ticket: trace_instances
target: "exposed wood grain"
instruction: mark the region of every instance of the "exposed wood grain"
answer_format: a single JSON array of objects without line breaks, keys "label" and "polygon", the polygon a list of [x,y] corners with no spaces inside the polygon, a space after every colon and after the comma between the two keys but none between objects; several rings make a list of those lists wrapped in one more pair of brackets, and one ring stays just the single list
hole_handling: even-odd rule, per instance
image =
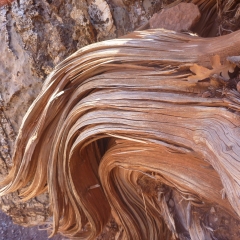
[{"label": "exposed wood grain", "polygon": [[[8,176],[2,184],[1,195],[21,189],[21,194],[26,200],[48,190],[53,214],[53,233],[59,231],[65,235],[93,239],[100,233],[112,214],[123,227],[126,239],[172,239],[172,234],[177,237],[179,233],[176,227],[176,220],[172,214],[171,208],[175,208],[184,228],[193,239],[210,239],[211,229],[201,225],[198,218],[193,214],[193,209],[211,204],[216,204],[237,219],[240,217],[240,165],[239,161],[240,149],[239,139],[240,135],[239,99],[240,95],[236,90],[227,88],[216,76],[194,82],[188,81],[188,77],[193,75],[189,68],[195,63],[211,70],[211,58],[217,55],[225,63],[228,56],[240,55],[240,31],[217,38],[205,39],[193,36],[162,30],[151,30],[140,32],[135,32],[124,38],[107,41],[84,47],[59,64],[46,80],[41,93],[29,109],[24,119],[17,139],[13,159],[15,164]],[[213,93],[211,97],[203,98],[202,94],[210,89]],[[173,203],[169,202],[168,194],[172,194]],[[222,189],[228,198],[222,199]]]}]

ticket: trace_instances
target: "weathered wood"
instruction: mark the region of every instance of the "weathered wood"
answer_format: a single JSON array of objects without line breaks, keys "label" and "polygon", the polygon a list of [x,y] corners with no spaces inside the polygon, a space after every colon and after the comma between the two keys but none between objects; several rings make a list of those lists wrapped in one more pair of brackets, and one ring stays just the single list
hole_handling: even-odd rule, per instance
[{"label": "weathered wood", "polygon": [[[53,214],[53,233],[59,231],[68,236],[76,236],[93,239],[100,233],[109,219],[111,212],[124,229],[127,239],[171,239],[171,230],[176,237],[180,234],[176,226],[176,220],[169,209],[171,205],[167,200],[166,193],[172,192],[176,212],[182,216],[181,225],[193,239],[209,238],[211,230],[202,227],[191,206],[200,207],[214,203],[237,219],[240,217],[240,181],[239,108],[239,94],[236,89],[230,89],[227,84],[229,79],[221,79],[221,68],[204,80],[192,82],[188,78],[194,74],[190,70],[194,63],[211,70],[213,56],[219,56],[222,64],[227,64],[227,57],[240,54],[240,31],[217,38],[204,39],[194,36],[161,30],[151,30],[140,32],[135,32],[124,38],[107,41],[84,47],[58,65],[45,81],[42,91],[27,112],[17,138],[13,159],[14,166],[2,185],[1,195],[24,188],[21,193],[25,200],[48,190]],[[210,97],[204,98],[205,91],[211,91]],[[160,190],[161,186],[167,187],[168,191]],[[222,192],[226,193],[227,198],[222,199]],[[146,181],[150,184],[143,188]],[[152,183],[153,189],[147,190]],[[179,202],[180,196],[184,202]]]}]

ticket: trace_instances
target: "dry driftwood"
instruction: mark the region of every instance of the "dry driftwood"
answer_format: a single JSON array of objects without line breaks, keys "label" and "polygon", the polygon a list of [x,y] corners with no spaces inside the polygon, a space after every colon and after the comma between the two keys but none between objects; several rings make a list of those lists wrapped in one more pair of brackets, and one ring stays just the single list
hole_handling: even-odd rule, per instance
[{"label": "dry driftwood", "polygon": [[[240,180],[239,109],[239,93],[228,85],[230,77],[236,73],[238,62],[234,57],[230,63],[226,58],[240,54],[240,31],[222,37],[205,39],[199,37],[162,30],[148,30],[150,31],[135,32],[123,38],[103,42],[84,47],[58,65],[45,82],[41,93],[28,110],[18,135],[13,157],[14,165],[8,176],[2,184],[1,195],[21,189],[23,199],[29,199],[45,191],[49,192],[53,216],[53,234],[59,231],[65,235],[93,239],[100,233],[112,214],[124,230],[122,236],[128,239],[173,239],[182,235],[179,226],[185,231],[187,237],[194,239],[211,239],[211,229],[202,226],[199,219],[192,210],[214,203],[237,219],[240,215]],[[175,214],[171,210],[168,194],[174,202]]]}]

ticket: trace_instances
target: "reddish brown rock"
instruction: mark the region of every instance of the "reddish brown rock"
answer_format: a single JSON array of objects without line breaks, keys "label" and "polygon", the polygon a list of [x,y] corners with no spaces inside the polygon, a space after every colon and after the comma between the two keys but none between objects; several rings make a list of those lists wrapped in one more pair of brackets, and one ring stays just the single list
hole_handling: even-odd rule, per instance
[{"label": "reddish brown rock", "polygon": [[12,3],[14,0],[0,0],[0,7],[8,4]]},{"label": "reddish brown rock", "polygon": [[160,28],[164,28],[169,30],[173,30],[178,32],[183,31],[187,31],[191,29],[198,21],[199,20],[201,15],[199,10],[197,6],[195,4],[191,3],[181,3],[171,8],[164,9],[157,13],[155,13],[149,21],[150,27],[151,29]]}]

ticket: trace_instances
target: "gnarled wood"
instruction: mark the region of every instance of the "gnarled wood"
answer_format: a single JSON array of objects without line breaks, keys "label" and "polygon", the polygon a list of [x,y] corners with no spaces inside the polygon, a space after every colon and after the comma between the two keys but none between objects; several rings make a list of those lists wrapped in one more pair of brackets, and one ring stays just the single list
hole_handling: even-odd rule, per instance
[{"label": "gnarled wood", "polygon": [[[212,231],[202,226],[199,219],[191,209],[215,204],[238,220],[240,214],[240,184],[239,105],[240,94],[235,90],[228,87],[228,79],[221,78],[221,69],[204,80],[193,82],[187,80],[194,74],[189,70],[194,63],[211,70],[213,56],[219,56],[223,65],[228,57],[240,54],[240,32],[216,38],[205,39],[193,36],[162,30],[150,30],[141,32],[135,32],[121,39],[111,40],[84,47],[57,66],[44,83],[43,89],[26,114],[17,139],[13,160],[14,166],[2,185],[1,195],[21,189],[21,194],[26,200],[48,190],[53,214],[53,233],[59,231],[66,235],[93,239],[100,233],[112,214],[123,227],[126,239],[170,239],[174,236],[179,238],[183,232],[193,239],[210,239]],[[170,191],[174,202],[175,216],[171,210],[171,205],[166,198]],[[210,91],[210,98],[203,98],[205,91]],[[221,197],[226,192],[226,198]]]}]

